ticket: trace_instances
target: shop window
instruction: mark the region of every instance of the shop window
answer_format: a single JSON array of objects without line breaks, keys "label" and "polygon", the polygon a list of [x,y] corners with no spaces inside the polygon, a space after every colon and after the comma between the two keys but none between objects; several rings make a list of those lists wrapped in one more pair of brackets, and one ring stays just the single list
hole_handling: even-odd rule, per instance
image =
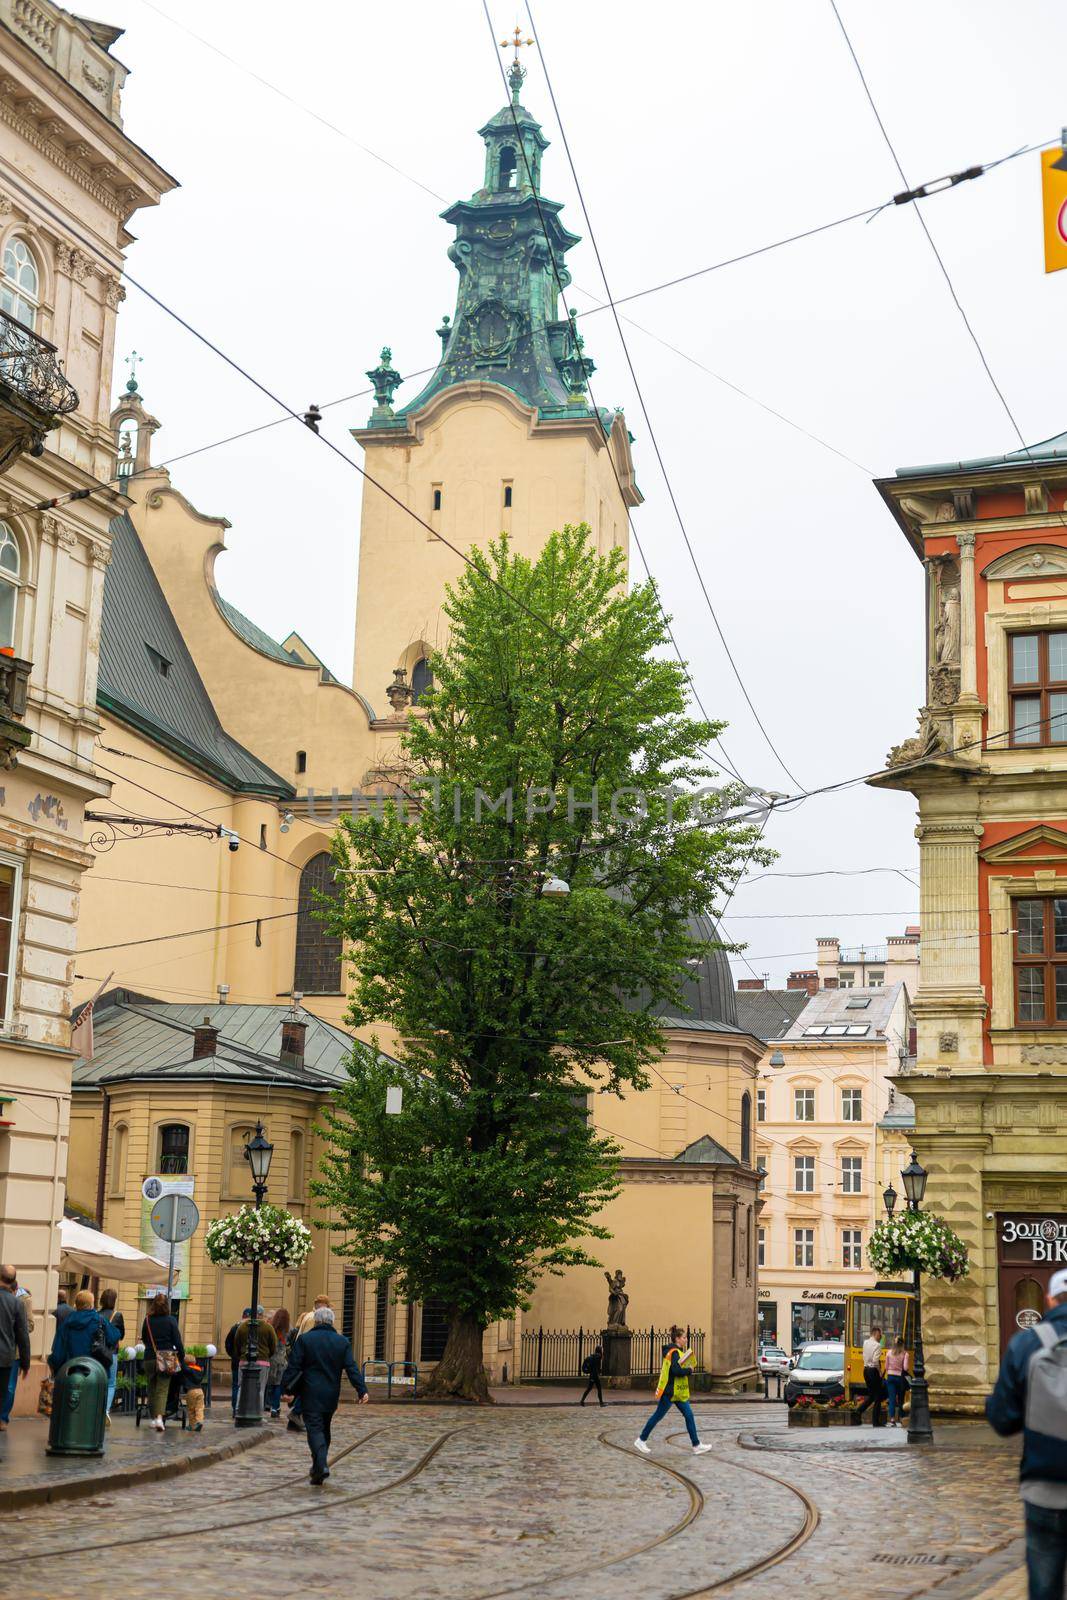
[{"label": "shop window", "polygon": [[128,1152],[128,1126],[124,1123],[119,1123],[112,1129],[109,1193],[111,1197],[124,1197],[126,1184]]},{"label": "shop window", "polygon": [[187,1124],[177,1123],[169,1123],[161,1126],[159,1132],[159,1148],[158,1171],[162,1174],[185,1174],[189,1171],[190,1129]]},{"label": "shop window", "polygon": [[311,858],[301,873],[298,893],[296,943],[293,990],[303,994],[339,994],[342,988],[342,939],[328,930],[322,915],[328,909],[322,901],[337,898],[333,859],[327,851]]},{"label": "shop window", "polygon": [[795,1193],[813,1193],[815,1188],[815,1157],[811,1155],[795,1155],[793,1159],[793,1187]]},{"label": "shop window", "polygon": [[1067,743],[1067,631],[1011,634],[1008,640],[1008,679],[1010,706],[1010,743],[1013,747],[1050,745]]},{"label": "shop window", "polygon": [[844,1229],[842,1233],[842,1264],[845,1269],[862,1269],[862,1231],[857,1229]]},{"label": "shop window", "polygon": [[861,1088],[846,1088],[841,1091],[842,1114],[842,1120],[846,1122],[861,1122],[863,1118],[863,1112],[862,1108],[863,1094]]},{"label": "shop window", "polygon": [[842,1192],[846,1194],[860,1194],[863,1188],[862,1171],[863,1165],[862,1156],[843,1156],[841,1163],[841,1182]]},{"label": "shop window", "polygon": [[815,1092],[813,1088],[799,1088],[794,1091],[794,1110],[795,1120],[800,1121],[813,1122],[815,1118]]},{"label": "shop window", "polygon": [[1013,958],[1016,1010],[1016,1020],[1019,1025],[1061,1025],[1067,1022],[1067,898],[1043,897],[1015,900],[1013,907]]},{"label": "shop window", "polygon": [[794,1266],[799,1267],[814,1267],[814,1228],[794,1228]]}]

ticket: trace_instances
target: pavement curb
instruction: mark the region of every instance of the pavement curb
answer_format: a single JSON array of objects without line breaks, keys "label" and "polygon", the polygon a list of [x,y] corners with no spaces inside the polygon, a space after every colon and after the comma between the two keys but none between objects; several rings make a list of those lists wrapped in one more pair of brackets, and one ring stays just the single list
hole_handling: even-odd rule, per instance
[{"label": "pavement curb", "polygon": [[80,1478],[4,1489],[0,1487],[0,1512],[28,1506],[37,1506],[90,1497],[109,1491],[163,1480],[221,1463],[275,1437],[270,1431],[247,1432],[223,1444],[152,1464],[129,1467]]}]

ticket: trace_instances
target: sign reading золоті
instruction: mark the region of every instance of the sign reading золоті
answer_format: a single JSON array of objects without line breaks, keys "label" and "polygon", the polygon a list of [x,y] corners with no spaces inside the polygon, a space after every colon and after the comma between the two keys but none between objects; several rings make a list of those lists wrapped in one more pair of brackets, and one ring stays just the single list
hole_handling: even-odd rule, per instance
[{"label": "sign reading \u0437\u043e\u043b\u043e\u0442\u0456", "polygon": [[999,1219],[1001,1260],[1005,1264],[1022,1264],[1042,1263],[1053,1265],[1067,1265],[1067,1216],[1027,1215],[1023,1216],[1003,1216]]}]

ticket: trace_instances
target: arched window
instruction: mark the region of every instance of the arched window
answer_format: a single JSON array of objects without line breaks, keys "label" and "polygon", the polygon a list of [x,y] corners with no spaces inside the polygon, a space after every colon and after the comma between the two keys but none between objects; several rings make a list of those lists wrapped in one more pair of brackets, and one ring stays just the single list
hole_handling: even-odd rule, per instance
[{"label": "arched window", "polygon": [[292,1128],[290,1136],[290,1153],[288,1179],[289,1199],[295,1202],[303,1202],[305,1198],[304,1189],[304,1134],[300,1128]]},{"label": "arched window", "polygon": [[129,476],[134,472],[137,454],[139,428],[135,418],[127,417],[119,423],[117,434],[118,457],[116,470],[119,476]]},{"label": "arched window", "polygon": [[39,304],[39,275],[36,263],[25,241],[17,236],[10,238],[4,249],[0,287],[0,309],[31,330],[35,327]]},{"label": "arched window", "polygon": [[125,1192],[127,1168],[128,1136],[128,1125],[121,1123],[115,1126],[112,1133],[109,1194],[113,1197],[122,1197]]},{"label": "arched window", "polygon": [[413,698],[413,703],[418,704],[425,692],[433,687],[433,678],[432,671],[426,658],[421,656],[414,664],[411,671],[411,686]]},{"label": "arched window", "polygon": [[338,894],[330,853],[322,852],[311,859],[301,873],[298,897],[296,949],[293,990],[305,994],[339,994],[342,988],[342,939],[330,932],[322,919],[324,910],[323,897],[334,900]]},{"label": "arched window", "polygon": [[15,646],[16,620],[20,573],[20,550],[11,529],[6,523],[0,521],[0,649],[11,651]]},{"label": "arched window", "polygon": [[751,1096],[747,1091],[742,1095],[741,1106],[741,1161],[746,1166],[751,1165]]},{"label": "arched window", "polygon": [[245,1147],[254,1134],[254,1125],[244,1122],[230,1127],[223,1176],[222,1196],[246,1199],[251,1183],[251,1175],[245,1155]]},{"label": "arched window", "polygon": [[500,151],[499,170],[499,189],[509,189],[514,187],[517,163],[514,149],[509,146],[503,146]]},{"label": "arched window", "polygon": [[158,1171],[162,1174],[183,1174],[188,1172],[188,1165],[190,1141],[190,1130],[188,1125],[177,1123],[163,1124],[159,1130],[159,1154]]}]

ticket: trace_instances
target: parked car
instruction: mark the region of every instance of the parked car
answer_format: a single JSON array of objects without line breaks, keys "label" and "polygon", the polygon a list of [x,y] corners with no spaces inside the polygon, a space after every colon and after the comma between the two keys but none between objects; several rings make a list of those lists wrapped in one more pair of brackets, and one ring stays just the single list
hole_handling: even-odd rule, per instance
[{"label": "parked car", "polygon": [[785,1397],[788,1406],[793,1406],[801,1396],[812,1397],[824,1404],[844,1393],[844,1343],[827,1341],[809,1343],[803,1346],[785,1387]]},{"label": "parked car", "polygon": [[792,1368],[792,1358],[782,1349],[773,1345],[765,1345],[759,1351],[758,1364],[761,1375],[787,1374]]}]

